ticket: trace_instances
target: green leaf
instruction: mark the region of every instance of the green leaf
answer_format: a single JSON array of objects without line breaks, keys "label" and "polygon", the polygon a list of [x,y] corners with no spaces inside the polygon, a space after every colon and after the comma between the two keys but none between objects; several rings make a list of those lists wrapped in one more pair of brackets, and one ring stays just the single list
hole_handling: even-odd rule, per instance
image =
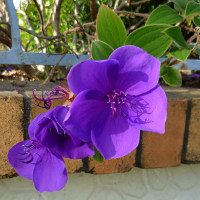
[{"label": "green leaf", "polygon": [[191,15],[199,15],[200,13],[200,3],[197,3],[193,1],[189,1],[187,4],[185,11],[185,16],[187,17]]},{"label": "green leaf", "polygon": [[168,67],[167,67],[163,65],[160,67],[160,76],[163,76],[167,74],[168,72]]},{"label": "green leaf", "polygon": [[146,25],[148,26],[144,26],[134,31],[128,36],[126,41],[125,44],[128,45],[134,45],[139,47],[143,49],[153,56],[158,57],[162,56],[169,47],[172,42],[172,40],[169,36],[162,32],[170,26],[166,25]]},{"label": "green leaf", "polygon": [[171,56],[177,59],[178,60],[185,62],[186,58],[187,59],[191,52],[192,51],[184,48],[180,49],[176,47],[172,47],[174,48],[171,48],[169,52]]},{"label": "green leaf", "polygon": [[98,40],[100,41],[94,41],[92,44],[91,52],[92,54],[92,58],[95,60],[103,60],[108,59],[108,58],[110,55],[114,50],[111,46],[102,41]]},{"label": "green leaf", "polygon": [[195,16],[193,20],[193,21],[195,25],[200,27],[200,16]]},{"label": "green leaf", "polygon": [[97,33],[99,40],[106,42],[108,44],[115,49],[123,45],[126,39],[126,30],[124,25],[119,16],[116,15],[111,9],[104,5],[102,5],[99,10],[97,18]]},{"label": "green leaf", "polygon": [[174,27],[171,27],[165,30],[164,32],[170,37],[179,45],[182,47],[187,48],[187,46],[181,31],[181,28],[176,26],[172,26]]},{"label": "green leaf", "polygon": [[162,5],[164,6],[161,6],[154,10],[151,14],[146,23],[146,25],[153,24],[174,24],[178,22],[182,22],[183,21],[183,17],[179,15],[176,11],[172,9],[168,6],[166,5]]},{"label": "green leaf", "polygon": [[[174,2],[177,7],[175,7],[184,11],[188,2],[189,1],[191,0],[172,0],[170,1]],[[179,11],[180,11],[180,10],[179,9]]]},{"label": "green leaf", "polygon": [[164,81],[171,86],[176,86],[174,87],[178,86],[181,86],[182,84],[182,78],[180,72],[176,69],[172,67],[170,67],[168,68],[168,72],[167,74],[163,76]]},{"label": "green leaf", "polygon": [[100,163],[103,163],[104,162],[104,158],[96,148],[97,147],[94,147],[95,155],[93,157],[94,160]]}]

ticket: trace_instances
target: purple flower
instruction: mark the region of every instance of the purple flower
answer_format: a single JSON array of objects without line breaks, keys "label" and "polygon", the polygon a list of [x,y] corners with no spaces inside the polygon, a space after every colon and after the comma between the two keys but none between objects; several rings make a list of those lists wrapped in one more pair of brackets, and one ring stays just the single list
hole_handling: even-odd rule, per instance
[{"label": "purple flower", "polygon": [[6,69],[7,71],[11,71],[15,69],[12,67],[7,67]]},{"label": "purple flower", "polygon": [[53,153],[47,148],[42,145],[37,139],[31,140],[23,141],[17,144],[10,149],[8,153],[8,158],[10,163],[15,169],[19,175],[28,179],[33,180],[36,189],[40,192],[46,191],[51,192],[56,191],[62,189],[65,185],[67,181],[67,172],[65,166],[64,160],[59,154]]},{"label": "purple flower", "polygon": [[200,77],[200,74],[196,73],[192,74],[191,75],[191,76],[196,77]]},{"label": "purple flower", "polygon": [[54,109],[50,110],[46,113],[38,115],[31,123],[28,130],[29,134],[30,140],[24,141],[17,144],[11,148],[8,154],[8,158],[10,163],[16,170],[19,175],[26,178],[33,180],[36,189],[40,192],[46,191],[51,192],[62,189],[65,185],[67,181],[67,172],[65,168],[65,164],[62,157],[72,158],[75,159],[79,158],[83,158],[89,155],[93,157],[94,153],[93,146],[89,143],[82,142],[82,141],[74,137],[68,132],[64,131],[62,127],[62,122],[66,115],[68,111],[68,107],[59,106]]},{"label": "purple flower", "polygon": [[138,146],[140,134],[140,130],[143,130],[164,133],[165,129],[166,116],[167,112],[167,99],[165,93],[161,87],[157,85],[159,77],[160,66],[160,62],[155,58],[140,48],[133,46],[124,46],[115,50],[111,55],[108,60],[98,61],[91,60],[85,61],[71,68],[68,77],[68,81],[69,87],[77,96],[72,104],[64,122],[64,126],[76,137],[86,142],[92,142],[99,152],[103,155],[105,159],[116,158],[121,157],[129,153]]}]

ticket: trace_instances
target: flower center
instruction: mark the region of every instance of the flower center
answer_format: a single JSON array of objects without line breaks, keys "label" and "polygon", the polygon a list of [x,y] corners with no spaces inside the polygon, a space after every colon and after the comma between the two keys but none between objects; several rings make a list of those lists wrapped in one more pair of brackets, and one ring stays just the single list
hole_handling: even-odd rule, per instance
[{"label": "flower center", "polygon": [[120,90],[114,90],[112,93],[107,95],[107,99],[108,97],[107,103],[110,104],[110,107],[112,111],[112,116],[115,117],[116,117],[119,112],[121,116],[125,116],[126,118],[126,115],[123,109],[123,106],[127,104],[128,103],[127,100],[127,95],[123,92]]},{"label": "flower center", "polygon": [[71,140],[71,136],[62,129],[57,130],[55,126],[54,126],[52,122],[47,126],[47,128],[49,132],[49,133],[53,134],[60,135],[64,136],[65,140]]},{"label": "flower center", "polygon": [[132,123],[149,123],[151,120],[146,116],[149,116],[145,114],[151,114],[152,112],[152,108],[149,107],[149,103],[145,101],[142,97],[138,96],[132,96],[127,94],[120,90],[114,90],[113,92],[107,95],[107,103],[110,104],[110,107],[112,111],[112,119],[113,119],[119,115],[120,117],[124,117],[128,118],[129,122]]},{"label": "flower center", "polygon": [[39,152],[43,146],[36,140],[28,140],[26,144],[21,146],[23,147],[23,153],[20,152],[19,155],[20,153],[20,160],[24,163],[30,164],[28,163],[35,164],[39,164],[41,162],[42,158],[40,154],[39,153]]}]

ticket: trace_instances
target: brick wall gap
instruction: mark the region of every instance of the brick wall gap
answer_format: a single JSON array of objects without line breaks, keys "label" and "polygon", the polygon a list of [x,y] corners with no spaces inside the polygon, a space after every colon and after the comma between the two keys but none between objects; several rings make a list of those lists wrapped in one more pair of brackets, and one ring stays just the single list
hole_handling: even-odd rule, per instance
[{"label": "brick wall gap", "polygon": [[81,172],[90,173],[89,170],[89,157],[84,158],[82,160],[83,166],[75,171],[77,174],[77,172]]},{"label": "brick wall gap", "polygon": [[134,166],[139,167],[141,167],[141,157],[142,149],[143,143],[142,145],[143,141],[142,138],[143,140],[143,131],[141,131],[140,134],[140,142],[136,150],[136,155],[135,162]]},{"label": "brick wall gap", "polygon": [[29,139],[28,130],[28,128],[30,121],[31,105],[31,98],[27,96],[24,92],[20,92],[21,95],[23,95],[24,111],[24,118],[23,122],[24,136],[24,140],[25,140]]},{"label": "brick wall gap", "polygon": [[189,126],[190,122],[190,118],[192,106],[192,104],[191,100],[188,100],[188,103],[186,112],[186,116],[185,129],[183,143],[182,153],[181,158],[181,162],[184,163],[188,163],[188,161],[186,161],[187,146],[188,142]]}]

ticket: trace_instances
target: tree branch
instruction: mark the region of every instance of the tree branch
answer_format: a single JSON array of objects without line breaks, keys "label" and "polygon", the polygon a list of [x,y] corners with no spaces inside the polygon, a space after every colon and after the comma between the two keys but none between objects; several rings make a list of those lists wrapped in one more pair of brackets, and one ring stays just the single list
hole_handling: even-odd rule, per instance
[{"label": "tree branch", "polygon": [[[61,38],[61,37],[65,37],[68,33],[69,34],[76,32],[84,32],[84,30],[80,27],[78,27],[72,28],[66,31],[62,34],[54,36],[45,36],[35,33],[36,32],[25,28],[21,26],[19,26],[20,29],[36,37],[41,39],[45,39],[50,41]],[[81,26],[84,28],[94,26],[95,26],[96,21],[95,23],[95,21],[93,22],[86,23]],[[7,22],[0,22],[0,24],[5,24],[9,25],[9,23]]]},{"label": "tree branch", "polygon": [[129,3],[126,1],[122,1],[122,3],[116,8],[116,12],[117,10],[121,10],[125,8],[126,7],[131,6],[129,5],[133,6],[137,6],[144,3],[151,1],[149,0],[141,0],[141,1],[130,3]]},{"label": "tree branch", "polygon": [[[19,9],[18,12],[23,15],[26,21],[29,28],[29,30],[30,28],[32,32],[35,32],[32,26],[26,13],[26,12],[23,11]],[[40,42],[38,38],[39,37],[34,37],[35,42],[38,48],[42,47],[41,46]]]},{"label": "tree branch", "polygon": [[116,11],[114,12],[120,15],[126,16],[133,17],[137,16],[147,18],[149,17],[149,14],[144,13],[140,13],[125,11]]},{"label": "tree branch", "polygon": [[38,0],[33,0],[34,3],[37,9],[40,19],[42,25],[41,28],[42,32],[44,36],[46,35],[45,26],[44,16],[43,15],[39,5],[37,1]]},{"label": "tree branch", "polygon": [[0,35],[0,43],[2,43],[10,48],[12,47],[12,45],[11,41],[4,37]]}]

